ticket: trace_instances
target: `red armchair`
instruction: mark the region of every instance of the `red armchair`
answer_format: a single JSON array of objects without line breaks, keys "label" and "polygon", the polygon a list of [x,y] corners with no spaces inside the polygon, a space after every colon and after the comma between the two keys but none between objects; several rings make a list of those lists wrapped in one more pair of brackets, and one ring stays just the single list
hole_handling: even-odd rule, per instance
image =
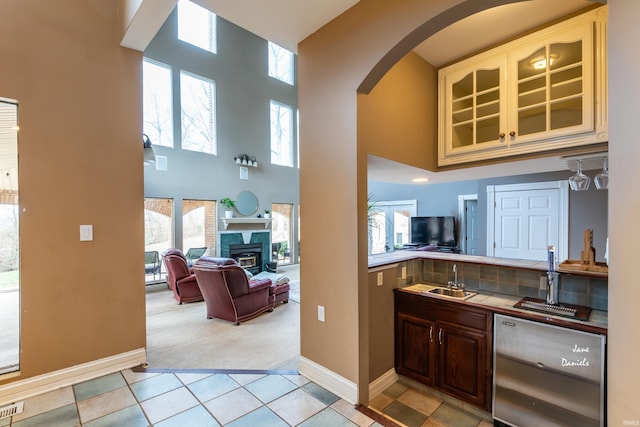
[{"label": "red armchair", "polygon": [[202,301],[203,297],[197,283],[196,277],[192,270],[188,267],[186,258],[182,251],[178,249],[169,249],[163,255],[163,259],[168,275],[168,286],[173,292],[174,296],[179,303]]},{"label": "red armchair", "polygon": [[235,260],[228,258],[201,257],[193,266],[196,277],[207,308],[207,318],[218,318],[234,322],[237,326],[241,322],[254,318],[267,311],[272,311],[274,307],[274,301],[270,294],[271,279],[249,281],[245,270],[238,265]]}]

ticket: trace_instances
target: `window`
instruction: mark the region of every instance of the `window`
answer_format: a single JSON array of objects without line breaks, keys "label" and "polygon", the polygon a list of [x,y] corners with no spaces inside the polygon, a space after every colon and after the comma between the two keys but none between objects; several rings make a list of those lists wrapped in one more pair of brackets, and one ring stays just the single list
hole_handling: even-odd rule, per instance
[{"label": "window", "polygon": [[293,53],[286,49],[281,47],[276,44],[269,41],[268,46],[269,76],[291,85],[294,85],[294,57]]},{"label": "window", "polygon": [[216,202],[203,200],[183,200],[183,248],[186,254],[190,248],[215,248],[216,228]]},{"label": "window", "polygon": [[284,166],[293,166],[293,148],[291,139],[292,121],[292,108],[286,105],[271,100],[270,107],[271,145],[271,163]]},{"label": "window", "polygon": [[272,206],[272,219],[271,223],[272,231],[272,261],[278,261],[279,264],[289,264],[293,262],[292,255],[292,251],[293,213],[293,204],[288,204],[273,203]]},{"label": "window", "polygon": [[164,64],[145,58],[143,64],[143,102],[144,116],[143,131],[150,139],[153,145],[157,145],[169,147],[173,147],[172,101],[172,95],[171,72],[170,67]]},{"label": "window", "polygon": [[216,146],[215,117],[215,83],[211,80],[200,77],[189,73],[185,71],[181,71],[180,80],[181,89],[182,129],[182,148],[186,150],[196,151],[215,155],[217,151]]},{"label": "window", "polygon": [[216,31],[216,15],[208,10],[188,0],[180,0],[178,4],[178,38],[183,41],[208,51],[215,54],[217,50]]},{"label": "window", "polygon": [[166,250],[174,247],[174,237],[173,226],[174,222],[173,213],[173,201],[168,199],[144,198],[144,205],[145,246],[145,279],[147,283],[161,279],[161,270],[163,267],[161,261],[159,266],[153,262],[153,258],[147,258],[147,254],[151,255],[157,252],[158,258]]},{"label": "window", "polygon": [[416,216],[417,208],[417,202],[414,200],[402,200],[398,201],[378,202],[369,201],[369,254],[377,254],[390,252],[396,249],[400,249],[410,241],[410,217]]}]

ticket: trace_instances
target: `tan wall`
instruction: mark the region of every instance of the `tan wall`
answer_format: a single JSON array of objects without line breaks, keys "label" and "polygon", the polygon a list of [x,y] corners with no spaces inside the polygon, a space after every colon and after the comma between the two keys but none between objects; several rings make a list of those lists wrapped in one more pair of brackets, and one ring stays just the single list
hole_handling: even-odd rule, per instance
[{"label": "tan wall", "polygon": [[[437,74],[434,68],[414,52],[410,52],[395,65],[368,94],[357,94],[357,122],[359,152],[392,159],[420,168],[435,170],[437,157]],[[369,273],[367,286],[368,316],[362,320],[368,325],[368,382],[375,380],[394,367],[394,343],[393,290],[397,285],[397,268],[385,269],[383,286],[377,286],[377,273]]]},{"label": "tan wall", "polygon": [[[414,52],[410,52],[395,65],[380,81],[369,94],[358,94],[358,143],[360,148],[371,154],[420,168],[435,171],[437,167],[437,72],[435,68]],[[400,143],[402,150],[397,149]]]},{"label": "tan wall", "polygon": [[[23,0],[0,2],[0,15],[4,18],[0,30],[0,96],[19,100],[19,153],[21,280],[22,371],[15,381],[139,348],[145,347],[145,325],[143,259],[144,244],[143,223],[143,173],[141,135],[141,53],[118,47],[116,1],[63,0],[49,1]],[[93,224],[94,242],[79,242],[79,224]]]},{"label": "tan wall", "polygon": [[378,270],[368,274],[369,304],[369,311],[370,315],[369,326],[369,382],[373,381],[394,367],[394,306],[393,289],[398,288],[398,267],[382,270],[383,278],[383,284],[379,287],[377,282]]}]

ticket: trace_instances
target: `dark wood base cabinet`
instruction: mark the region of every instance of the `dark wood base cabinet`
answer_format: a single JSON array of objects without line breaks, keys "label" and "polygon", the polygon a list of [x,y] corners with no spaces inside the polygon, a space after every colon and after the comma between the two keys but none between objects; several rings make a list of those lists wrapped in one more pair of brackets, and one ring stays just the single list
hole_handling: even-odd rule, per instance
[{"label": "dark wood base cabinet", "polygon": [[397,373],[406,376],[444,392],[487,411],[491,410],[492,362],[491,357],[492,327],[492,315],[489,311],[459,303],[419,295],[397,289],[395,293],[395,366]]}]

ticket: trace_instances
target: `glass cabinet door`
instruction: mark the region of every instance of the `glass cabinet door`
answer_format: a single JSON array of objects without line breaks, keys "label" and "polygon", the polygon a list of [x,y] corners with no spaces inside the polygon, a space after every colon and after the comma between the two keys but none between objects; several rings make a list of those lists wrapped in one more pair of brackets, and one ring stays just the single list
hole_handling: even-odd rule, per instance
[{"label": "glass cabinet door", "polygon": [[503,74],[506,67],[504,59],[496,58],[478,64],[477,68],[470,71],[468,67],[458,73],[454,72],[447,76],[447,89],[449,102],[447,106],[447,126],[449,133],[447,148],[449,152],[464,151],[485,148],[501,142],[501,122],[504,111],[504,91],[502,87]]},{"label": "glass cabinet door", "polygon": [[524,48],[514,52],[510,63],[512,75],[517,77],[511,85],[509,132],[514,132],[511,136],[510,145],[541,138],[543,133],[545,138],[593,129],[593,116],[592,85],[593,67],[592,56],[587,48],[591,43],[592,31],[590,26],[586,25],[560,34],[541,46]]}]

